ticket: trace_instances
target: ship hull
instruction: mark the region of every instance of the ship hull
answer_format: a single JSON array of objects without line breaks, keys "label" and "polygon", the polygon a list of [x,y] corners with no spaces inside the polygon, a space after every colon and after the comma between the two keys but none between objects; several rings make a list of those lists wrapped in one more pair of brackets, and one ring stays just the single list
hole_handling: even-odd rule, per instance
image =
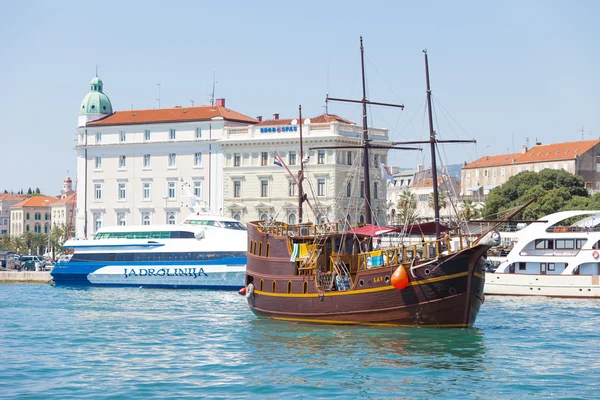
[{"label": "ship hull", "polygon": [[284,246],[280,237],[265,235],[249,227],[249,239],[270,246],[270,257],[262,257],[249,252],[247,264],[247,283],[252,282],[254,286],[253,294],[247,299],[252,312],[259,317],[281,320],[319,323],[438,327],[471,327],[475,322],[482,302],[485,279],[483,258],[489,247],[481,245],[468,248],[460,252],[440,257],[437,261],[424,264],[404,265],[409,273],[409,285],[400,291],[392,286],[391,277],[398,265],[359,271],[353,277],[354,286],[344,291],[324,291],[319,289],[317,275],[299,275],[288,273],[294,269],[285,253],[289,246]]}]

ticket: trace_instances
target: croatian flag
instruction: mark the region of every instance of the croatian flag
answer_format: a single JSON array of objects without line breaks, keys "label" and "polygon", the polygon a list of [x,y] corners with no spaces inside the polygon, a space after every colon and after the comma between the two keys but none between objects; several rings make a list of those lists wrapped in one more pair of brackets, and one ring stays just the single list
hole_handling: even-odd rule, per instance
[{"label": "croatian flag", "polygon": [[382,163],[381,162],[382,176],[385,180],[386,179],[390,180],[394,182],[395,182],[395,179],[391,173],[389,167]]},{"label": "croatian flag", "polygon": [[278,154],[275,154],[274,159],[274,163],[276,166],[283,167],[282,161],[281,160]]}]

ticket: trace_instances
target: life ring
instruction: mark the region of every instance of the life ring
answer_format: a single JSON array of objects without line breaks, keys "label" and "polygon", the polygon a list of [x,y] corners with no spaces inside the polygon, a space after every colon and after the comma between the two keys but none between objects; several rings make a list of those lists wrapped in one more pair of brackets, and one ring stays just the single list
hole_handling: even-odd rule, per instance
[{"label": "life ring", "polygon": [[249,299],[253,298],[254,294],[254,285],[253,283],[249,283],[246,289],[246,291],[245,295],[247,299]]},{"label": "life ring", "polygon": [[599,252],[595,250],[596,251],[593,251],[592,255],[594,259],[598,259],[599,255],[600,256]]}]

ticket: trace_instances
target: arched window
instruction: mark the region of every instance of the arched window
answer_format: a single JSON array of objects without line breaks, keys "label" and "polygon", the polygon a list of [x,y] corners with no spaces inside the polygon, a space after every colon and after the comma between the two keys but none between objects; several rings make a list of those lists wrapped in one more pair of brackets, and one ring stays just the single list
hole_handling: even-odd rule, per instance
[{"label": "arched window", "polygon": [[273,281],[272,284],[272,293],[276,293],[276,281]]},{"label": "arched window", "polygon": [[169,225],[175,225],[176,223],[176,219],[175,214],[174,212],[170,212],[168,216],[167,223]]},{"label": "arched window", "polygon": [[29,220],[30,218],[30,214],[28,211],[26,214],[26,220]]},{"label": "arched window", "polygon": [[34,219],[37,220],[41,220],[41,213],[37,212],[36,212],[34,216]]},{"label": "arched window", "polygon": [[265,256],[268,257],[270,256],[270,243],[267,243],[266,246],[266,252]]},{"label": "arched window", "polygon": [[296,224],[296,215],[293,213],[289,215],[288,219],[288,223],[293,225]]},{"label": "arched window", "polygon": [[41,225],[38,223],[37,222],[34,226],[34,232],[39,233],[41,233]]},{"label": "arched window", "polygon": [[142,225],[150,225],[150,213],[146,212],[142,213]]},{"label": "arched window", "polygon": [[50,213],[45,213],[45,220],[50,220]]},{"label": "arched window", "polygon": [[364,215],[361,215],[359,221],[361,222],[359,223],[363,223],[365,222],[365,218]]},{"label": "arched window", "polygon": [[264,213],[260,216],[260,220],[266,220],[268,219],[268,215],[265,213]]},{"label": "arched window", "polygon": [[346,190],[346,195],[347,197],[351,197],[352,191],[352,183],[350,182],[348,182]]},{"label": "arched window", "polygon": [[30,226],[28,225],[26,225],[26,231],[30,231]]},{"label": "arched window", "polygon": [[258,256],[262,256],[262,242],[259,242],[258,247]]},{"label": "arched window", "polygon": [[287,289],[287,293],[290,294],[292,293],[292,282],[290,281],[288,281]]},{"label": "arched window", "polygon": [[44,233],[49,233],[49,225],[47,222],[44,226]]},{"label": "arched window", "polygon": [[351,222],[351,217],[349,213],[346,218],[348,222]]},{"label": "arched window", "polygon": [[233,216],[234,219],[238,221],[241,221],[241,217],[239,213],[235,213]]}]

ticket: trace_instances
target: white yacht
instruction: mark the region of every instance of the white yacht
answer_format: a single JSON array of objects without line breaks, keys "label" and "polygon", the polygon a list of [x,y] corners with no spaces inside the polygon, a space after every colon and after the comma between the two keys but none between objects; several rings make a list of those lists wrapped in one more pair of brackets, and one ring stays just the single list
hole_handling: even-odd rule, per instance
[{"label": "white yacht", "polygon": [[56,285],[102,286],[125,286],[163,288],[184,288],[225,289],[238,290],[244,286],[246,264],[247,236],[247,228],[235,219],[201,212],[193,212],[182,224],[172,225],[113,226],[99,229],[93,240],[68,240],[63,247],[75,250],[71,258],[57,262],[51,274]]},{"label": "white yacht", "polygon": [[485,294],[492,295],[517,295],[563,297],[600,298],[600,210],[593,211],[567,211],[555,213],[547,216],[519,231],[518,240],[506,258],[498,267],[494,273],[486,273]]}]

